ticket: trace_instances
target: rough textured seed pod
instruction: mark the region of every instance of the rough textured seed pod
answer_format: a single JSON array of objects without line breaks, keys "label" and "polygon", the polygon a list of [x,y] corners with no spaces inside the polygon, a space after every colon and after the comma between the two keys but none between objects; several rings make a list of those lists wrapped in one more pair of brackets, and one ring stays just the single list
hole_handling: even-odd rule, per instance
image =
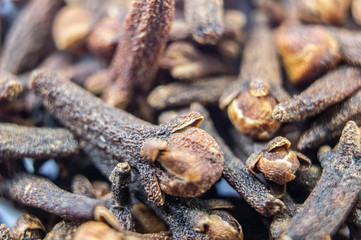
[{"label": "rough textured seed pod", "polygon": [[4,224],[0,224],[0,235],[1,239],[6,240],[15,240],[15,239],[12,233],[8,227]]},{"label": "rough textured seed pod", "polygon": [[[230,119],[236,128],[246,135],[251,137],[255,139],[265,139],[269,138],[271,134],[280,126],[280,122],[272,118],[272,112],[274,108],[277,104],[277,101],[273,97],[268,95],[264,96],[254,96],[251,92],[245,91],[240,94],[227,108],[228,115]],[[259,111],[254,111],[256,109]]]},{"label": "rough textured seed pod", "polygon": [[23,90],[22,84],[19,81],[15,76],[5,71],[0,71],[0,101],[4,100],[11,101],[15,99]]},{"label": "rough textured seed pod", "polygon": [[91,14],[87,9],[78,6],[70,5],[62,8],[57,14],[53,24],[53,37],[56,45],[58,49],[63,50],[68,49],[66,50],[76,49],[81,46],[84,42],[86,37],[90,32],[92,23]]},{"label": "rough textured seed pod", "polygon": [[296,3],[298,15],[301,19],[307,22],[312,23],[324,23],[337,24],[341,24],[347,16],[350,6],[351,0],[297,0]]},{"label": "rough textured seed pod", "polygon": [[339,51],[339,46],[335,39],[321,26],[306,26],[289,24],[285,23],[276,31],[275,37],[278,51],[282,58],[288,78],[293,83],[299,84],[313,80],[320,76],[330,69],[334,68],[341,59]]},{"label": "rough textured seed pod", "polygon": [[302,165],[302,168],[308,167],[311,165],[311,161],[307,157],[300,153],[290,150],[289,151],[290,143],[286,138],[281,137],[277,137],[269,142],[266,147],[262,152],[257,154],[253,154],[248,158],[247,163],[247,167],[249,171],[255,174],[259,172],[263,174],[266,179],[281,185],[285,184],[295,178],[295,173]]}]

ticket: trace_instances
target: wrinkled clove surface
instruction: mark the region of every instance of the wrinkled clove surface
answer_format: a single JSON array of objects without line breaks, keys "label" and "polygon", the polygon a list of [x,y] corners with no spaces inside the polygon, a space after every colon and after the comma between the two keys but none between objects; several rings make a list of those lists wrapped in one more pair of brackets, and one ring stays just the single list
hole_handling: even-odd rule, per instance
[{"label": "wrinkled clove surface", "polygon": [[174,14],[174,0],[159,1],[147,0],[138,0],[133,2],[130,12],[127,17],[120,35],[118,45],[110,66],[109,73],[109,77],[113,80],[113,84],[105,91],[103,98],[106,102],[114,106],[122,106],[123,108],[128,105],[135,88],[148,91],[154,79],[160,58],[168,38]]},{"label": "wrinkled clove surface", "polygon": [[45,240],[72,240],[78,227],[79,227],[80,223],[73,222],[64,220],[54,226],[50,232],[48,233],[44,239]]},{"label": "wrinkled clove surface", "polygon": [[175,107],[179,107],[186,106],[194,102],[199,102],[205,105],[210,104],[214,104],[218,103],[220,97],[223,92],[228,85],[237,78],[231,76],[223,76],[219,77],[215,77],[200,79],[194,82],[190,83],[171,83],[167,85],[162,85],[157,87],[152,91],[148,97],[148,102],[153,108],[160,109]]},{"label": "wrinkled clove surface", "polygon": [[330,106],[342,101],[349,96],[356,92],[361,86],[361,69],[357,67],[342,66],[319,79],[298,95],[293,96],[290,100],[284,102],[277,105],[273,111],[272,116],[277,120],[284,122],[299,121],[318,114]]},{"label": "wrinkled clove surface", "polygon": [[255,139],[267,139],[279,128],[280,123],[272,118],[272,113],[273,109],[277,103],[288,99],[288,95],[282,87],[282,82],[276,50],[266,16],[259,12],[256,12],[254,25],[244,51],[240,73],[239,80],[227,88],[223,93],[220,100],[220,108],[227,108],[228,115],[234,126],[244,134]]},{"label": "wrinkled clove surface", "polygon": [[329,109],[320,115],[307,131],[304,132],[300,138],[297,148],[301,150],[309,148],[313,148],[318,147],[328,141],[340,136],[343,127],[347,121],[352,120],[356,121],[357,124],[361,124],[360,120],[361,98],[361,91],[359,90],[354,94],[343,102]]},{"label": "wrinkled clove surface", "polygon": [[18,174],[7,180],[3,180],[0,184],[0,196],[11,199],[28,206],[39,208],[50,213],[60,216],[65,219],[82,221],[93,219],[93,211],[98,204],[103,204],[103,201],[89,198],[79,195],[70,193],[63,190],[58,187],[49,180],[42,178],[26,174]]},{"label": "wrinkled clove surface", "polygon": [[7,36],[2,49],[2,54],[0,66],[0,69],[15,74],[30,69],[36,65],[42,56],[43,56],[47,53],[43,49],[49,48],[51,33],[52,22],[56,13],[63,3],[63,0],[31,0],[27,6],[26,6],[21,15],[15,22]]},{"label": "wrinkled clove surface", "polygon": [[[199,113],[192,113],[182,116],[160,126],[154,126],[121,110],[111,107],[74,84],[54,74],[43,72],[36,72],[31,82],[31,88],[35,90],[36,94],[42,97],[50,112],[56,117],[75,134],[111,154],[116,158],[124,161],[128,161],[131,166],[136,168],[140,171],[141,181],[147,192],[149,199],[160,205],[163,204],[162,190],[170,194],[181,196],[196,196],[206,191],[220,178],[223,167],[223,158],[222,153],[214,139],[209,135],[196,127],[203,118]],[[162,171],[156,164],[160,163],[166,171]]]},{"label": "wrinkled clove surface", "polygon": [[272,216],[284,210],[284,204],[279,200],[274,197],[268,189],[253,176],[248,171],[244,163],[234,155],[230,149],[219,135],[214,127],[207,110],[201,105],[197,103],[191,104],[191,110],[199,112],[206,118],[201,124],[200,127],[212,135],[216,140],[220,146],[223,152],[225,160],[223,172],[223,176],[238,193],[259,213],[265,216]]},{"label": "wrinkled clove surface", "polygon": [[15,225],[12,230],[13,233],[16,239],[40,239],[44,238],[46,230],[44,226],[38,218],[32,215],[28,214],[22,214],[18,219]]},{"label": "wrinkled clove surface", "polygon": [[78,153],[78,143],[72,133],[66,129],[58,128],[42,128],[21,126],[19,125],[7,123],[0,123],[0,157],[5,158],[14,158],[29,157],[45,159],[45,158],[62,157]]},{"label": "wrinkled clove surface", "polygon": [[224,29],[223,16],[223,0],[185,0],[184,4],[185,14],[185,18],[187,22],[190,26],[193,38],[198,42],[202,44],[216,44],[221,37],[223,33]]},{"label": "wrinkled clove surface", "polygon": [[360,160],[361,155],[360,142],[360,131],[355,122],[350,121],[346,124],[338,144],[332,149],[326,145],[319,150],[318,157],[324,169],[321,177],[318,183],[297,213],[290,221],[283,235],[283,239],[306,239],[310,238],[315,239],[322,239],[335,232],[340,224],[346,217],[356,198],[358,193],[361,189],[361,177],[360,173],[361,169]]}]

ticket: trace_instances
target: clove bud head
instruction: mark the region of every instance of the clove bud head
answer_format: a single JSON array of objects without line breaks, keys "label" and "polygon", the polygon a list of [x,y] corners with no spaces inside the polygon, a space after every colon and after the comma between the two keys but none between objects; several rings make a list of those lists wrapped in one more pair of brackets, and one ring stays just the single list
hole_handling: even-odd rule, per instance
[{"label": "clove bud head", "polygon": [[275,37],[278,51],[281,56],[288,77],[291,82],[295,84],[300,84],[311,81],[315,79],[336,66],[341,59],[341,56],[339,52],[339,46],[335,39],[330,35],[327,32],[322,26],[304,26],[288,24],[286,23],[281,26],[276,32]]},{"label": "clove bud head", "polygon": [[311,166],[311,161],[307,157],[302,154],[295,151],[289,150],[290,142],[286,138],[282,137],[277,137],[268,143],[266,148],[258,154],[253,154],[248,158],[247,163],[247,169],[254,174],[262,173],[267,180],[274,182],[280,185],[283,185],[295,178],[295,172],[301,167],[303,168]]},{"label": "clove bud head", "polygon": [[224,161],[222,151],[214,139],[207,133],[201,129],[192,126],[188,126],[171,134],[166,140],[152,139],[148,140],[144,145],[142,150],[142,154],[155,163],[159,167],[156,173],[162,190],[171,195],[185,197],[194,197],[200,195],[210,188],[221,176],[223,169],[223,163]]},{"label": "clove bud head", "polygon": [[262,90],[265,94],[260,94],[259,95],[260,91],[255,91],[253,88],[248,91],[244,91],[239,94],[237,98],[233,99],[233,100],[227,109],[228,115],[230,119],[234,126],[244,134],[254,139],[260,140],[264,140],[269,138],[280,126],[280,122],[272,118],[272,112],[277,103],[276,99],[272,96],[268,95],[268,91]]}]

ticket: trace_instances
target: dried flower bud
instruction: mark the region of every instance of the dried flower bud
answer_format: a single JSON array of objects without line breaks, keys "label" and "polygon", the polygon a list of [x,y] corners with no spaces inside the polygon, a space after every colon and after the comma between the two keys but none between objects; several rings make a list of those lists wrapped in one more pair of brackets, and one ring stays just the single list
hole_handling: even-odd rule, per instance
[{"label": "dried flower bud", "polygon": [[277,137],[269,142],[264,150],[257,154],[252,154],[247,160],[247,167],[249,171],[255,174],[259,172],[263,174],[266,179],[281,185],[285,184],[295,178],[294,173],[301,167],[308,167],[311,165],[311,161],[307,157],[300,153],[290,150],[289,151],[290,143],[286,138],[282,137]]},{"label": "dried flower bud", "polygon": [[121,28],[121,25],[118,19],[114,17],[105,17],[96,24],[93,29],[88,38],[88,44],[89,50],[98,55],[106,59],[110,59],[113,55],[116,48]]},{"label": "dried flower bud", "polygon": [[276,31],[276,43],[284,64],[286,72],[290,81],[297,84],[316,79],[330,69],[336,66],[340,59],[339,46],[335,39],[329,35],[323,27],[319,26],[307,26],[284,24]]},{"label": "dried flower bud", "polygon": [[76,49],[82,45],[86,37],[89,33],[91,29],[91,13],[87,10],[81,7],[72,5],[63,7],[57,14],[53,24],[53,35],[55,43],[58,49],[62,50],[66,49],[68,50],[72,50]]},{"label": "dried flower bud", "polygon": [[253,138],[254,139],[266,139],[270,137],[270,135],[276,131],[280,125],[280,123],[272,118],[272,112],[277,103],[274,97],[269,95],[267,91],[263,88],[258,91],[251,89],[248,91],[244,91],[240,93],[238,97],[234,99],[227,109],[228,115],[233,124],[244,134]]},{"label": "dried flower bud", "polygon": [[42,239],[45,235],[46,229],[37,217],[28,214],[24,214],[19,217],[19,218],[16,223],[16,224],[12,230],[13,233],[16,239],[25,239],[23,240],[32,239]]},{"label": "dried flower bud", "polygon": [[150,139],[146,141],[142,149],[142,154],[147,157],[150,161],[157,161],[166,171],[158,170],[156,173],[158,177],[160,186],[162,190],[169,194],[179,196],[197,196],[205,191],[216,181],[220,178],[223,167],[223,159],[222,152],[214,139],[204,131],[198,128],[192,127],[185,127],[173,133],[165,140]]},{"label": "dried flower bud", "polygon": [[320,23],[341,24],[344,20],[348,13],[351,1],[352,0],[297,0],[296,3],[298,14],[301,19],[307,22],[314,23]]},{"label": "dried flower bud", "polygon": [[4,224],[0,224],[0,238],[4,240],[14,240],[14,237],[12,233],[8,227]]},{"label": "dried flower bud", "polygon": [[168,228],[164,222],[149,208],[145,205],[141,203],[138,203],[133,205],[132,210],[132,215],[134,216],[135,220],[136,231],[142,233],[154,233],[162,231],[166,231],[169,229]]}]

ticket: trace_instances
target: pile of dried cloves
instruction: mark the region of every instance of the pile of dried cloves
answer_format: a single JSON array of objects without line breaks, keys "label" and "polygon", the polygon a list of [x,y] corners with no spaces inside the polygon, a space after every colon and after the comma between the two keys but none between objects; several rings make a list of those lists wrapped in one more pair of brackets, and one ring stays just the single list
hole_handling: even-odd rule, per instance
[{"label": "pile of dried cloves", "polygon": [[361,239],[361,135],[361,28],[361,0],[355,0],[119,0],[0,0],[1,34],[0,87],[0,239],[69,239],[79,240],[190,239],[229,240],[256,239],[308,240],[339,239]]}]

